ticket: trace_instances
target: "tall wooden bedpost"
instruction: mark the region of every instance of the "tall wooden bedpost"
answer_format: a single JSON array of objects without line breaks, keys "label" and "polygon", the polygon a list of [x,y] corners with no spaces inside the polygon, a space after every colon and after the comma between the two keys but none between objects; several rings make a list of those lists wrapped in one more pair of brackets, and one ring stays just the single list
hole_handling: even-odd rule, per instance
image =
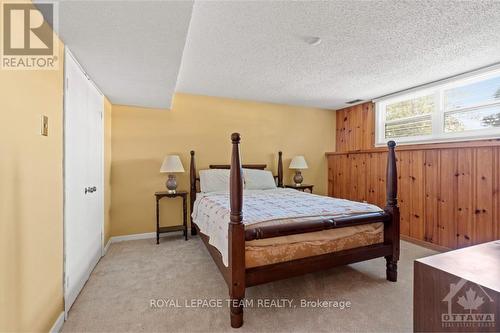
[{"label": "tall wooden bedpost", "polygon": [[277,186],[279,187],[283,187],[283,168],[282,155],[282,151],[279,151],[278,156],[279,154],[278,161],[278,169],[277,176],[278,182]]},{"label": "tall wooden bedpost", "polygon": [[195,154],[194,150],[191,150],[190,153],[191,158],[190,159],[190,211],[191,231],[191,235],[196,235],[197,231],[195,226],[193,222],[192,216],[194,204],[196,197],[197,190],[196,183],[196,173],[195,158]]},{"label": "tall wooden bedpost", "polygon": [[386,186],[387,186],[386,193],[387,201],[385,209],[385,212],[391,215],[391,219],[390,224],[386,224],[384,227],[384,243],[388,243],[392,244],[392,254],[386,257],[386,277],[388,281],[397,282],[397,261],[399,260],[400,250],[400,215],[397,200],[397,169],[395,151],[396,143],[392,140],[387,143],[388,147]]},{"label": "tall wooden bedpost", "polygon": [[232,145],[232,152],[230,172],[230,218],[228,239],[229,243],[229,265],[230,281],[229,292],[231,301],[230,306],[230,313],[231,327],[236,328],[242,327],[243,322],[243,299],[245,295],[245,235],[244,226],[242,222],[243,218],[243,174],[242,170],[239,146],[240,142],[240,133],[234,133],[231,135]]}]

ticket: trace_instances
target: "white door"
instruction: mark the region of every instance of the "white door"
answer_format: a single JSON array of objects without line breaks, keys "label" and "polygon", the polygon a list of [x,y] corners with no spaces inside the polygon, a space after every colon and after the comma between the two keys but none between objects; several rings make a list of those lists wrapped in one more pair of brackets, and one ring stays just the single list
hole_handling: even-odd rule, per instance
[{"label": "white door", "polygon": [[64,103],[65,107],[64,128],[64,168],[65,190],[64,213],[64,275],[65,312],[68,312],[101,256],[102,250],[102,238],[104,213],[103,208],[103,97],[86,75],[69,51],[65,53],[65,92]]}]

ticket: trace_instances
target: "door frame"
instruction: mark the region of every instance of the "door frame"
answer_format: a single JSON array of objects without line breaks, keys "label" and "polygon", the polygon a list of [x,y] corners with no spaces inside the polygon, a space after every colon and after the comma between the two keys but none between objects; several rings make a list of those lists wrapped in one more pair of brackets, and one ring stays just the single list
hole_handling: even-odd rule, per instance
[{"label": "door frame", "polygon": [[67,227],[66,206],[66,153],[66,142],[67,124],[66,119],[67,107],[68,109],[66,94],[68,86],[68,81],[66,76],[67,72],[66,68],[67,64],[67,58],[71,57],[72,59],[99,94],[103,96],[103,103],[100,120],[101,119],[99,128],[101,132],[100,134],[101,140],[100,147],[101,145],[101,175],[99,183],[100,190],[97,193],[99,202],[102,209],[100,216],[101,232],[101,257],[105,255],[104,232],[105,210],[104,194],[105,174],[104,166],[105,168],[105,151],[104,153],[105,146],[104,142],[105,138],[104,134],[104,94],[90,77],[68,47],[65,47],[64,54],[63,77],[63,161],[63,281],[63,292],[64,314],[64,320],[66,320],[70,309],[66,300],[67,278],[66,260],[67,248],[66,231]]}]

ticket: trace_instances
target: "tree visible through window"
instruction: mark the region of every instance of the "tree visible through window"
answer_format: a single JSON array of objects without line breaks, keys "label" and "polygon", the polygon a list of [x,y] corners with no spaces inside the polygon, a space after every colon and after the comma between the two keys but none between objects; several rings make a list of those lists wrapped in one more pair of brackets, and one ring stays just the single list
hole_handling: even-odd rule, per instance
[{"label": "tree visible through window", "polygon": [[387,105],[386,110],[386,115],[385,134],[387,138],[395,138],[403,136],[415,136],[429,134],[432,132],[431,116],[435,108],[433,96],[424,96],[418,98],[402,101]]},{"label": "tree visible through window", "polygon": [[500,136],[500,70],[491,73],[447,83],[434,88],[415,92],[377,102],[377,144],[383,144],[390,138],[402,142],[437,141],[455,140],[463,138],[476,138]]},{"label": "tree visible through window", "polygon": [[[484,126],[487,127],[500,127],[500,112],[497,112],[497,113],[484,117],[482,121]],[[500,100],[500,88],[496,91],[495,95],[495,99]]]}]

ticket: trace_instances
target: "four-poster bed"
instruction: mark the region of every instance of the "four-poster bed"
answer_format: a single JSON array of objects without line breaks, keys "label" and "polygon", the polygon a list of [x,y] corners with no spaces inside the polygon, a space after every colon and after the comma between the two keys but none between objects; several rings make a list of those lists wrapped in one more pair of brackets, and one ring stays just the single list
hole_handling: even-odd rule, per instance
[{"label": "four-poster bed", "polygon": [[[388,142],[387,179],[387,204],[383,211],[369,211],[352,215],[340,215],[333,218],[321,216],[303,221],[280,224],[259,224],[253,227],[245,228],[243,221],[243,191],[244,187],[243,168],[261,170],[267,167],[262,164],[241,165],[240,146],[240,135],[234,132],[231,136],[232,144],[231,165],[210,165],[210,169],[230,169],[229,182],[229,204],[230,210],[227,235],[227,257],[224,256],[218,248],[210,244],[209,236],[203,233],[192,217],[192,235],[199,233],[208,250],[221,272],[229,288],[230,300],[230,318],[232,327],[237,328],[243,324],[243,299],[245,295],[245,288],[277,280],[325,269],[380,257],[386,257],[386,279],[395,282],[397,278],[397,262],[399,258],[399,210],[397,204],[397,179],[396,160],[393,141]],[[378,243],[346,249],[338,251],[252,267],[246,266],[246,242],[277,239],[289,236],[311,235],[315,233],[349,229],[357,226],[374,225],[378,223],[384,227]],[[195,164],[195,152],[191,151],[190,173],[191,205],[192,214],[198,190],[198,179]],[[283,170],[282,155],[279,151],[277,181],[279,187],[283,187]]]}]

